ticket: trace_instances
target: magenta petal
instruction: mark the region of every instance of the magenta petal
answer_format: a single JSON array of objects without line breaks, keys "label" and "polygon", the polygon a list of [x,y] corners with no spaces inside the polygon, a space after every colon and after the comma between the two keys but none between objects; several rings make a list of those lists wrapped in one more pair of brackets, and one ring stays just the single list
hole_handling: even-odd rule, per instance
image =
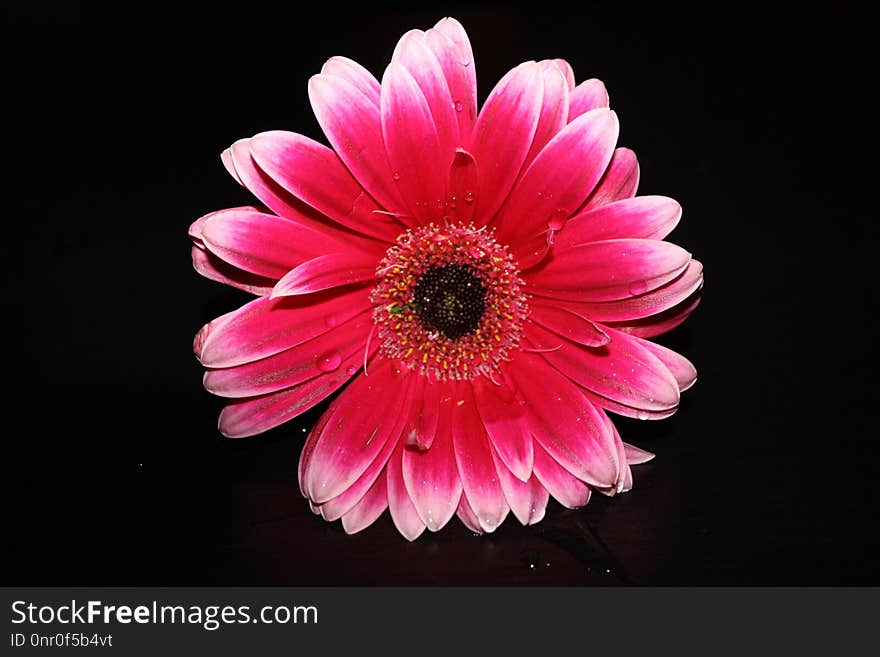
[{"label": "magenta petal", "polygon": [[410,405],[403,431],[404,445],[423,451],[430,449],[435,437],[440,417],[439,385],[431,383],[426,376],[415,375],[413,385],[413,398],[415,402]]},{"label": "magenta petal", "polygon": [[392,519],[399,532],[409,541],[413,541],[421,535],[427,527],[421,519],[409,495],[403,476],[403,443],[399,443],[397,447],[389,460],[387,467],[387,488],[389,508]]},{"label": "magenta petal", "polygon": [[555,246],[561,250],[580,244],[620,238],[636,238],[662,240],[675,228],[681,216],[681,206],[673,199],[661,196],[640,196],[610,203],[577,215],[571,219],[555,237]]},{"label": "magenta petal", "polygon": [[633,239],[617,239],[578,245],[567,250],[555,251],[550,259],[532,273],[529,281],[532,293],[545,297],[573,301],[597,302],[624,299],[651,291],[673,280],[685,270],[691,258],[691,254],[678,246],[665,241]]},{"label": "magenta petal", "polygon": [[[248,210],[232,209],[214,213],[201,226],[201,237],[206,248],[234,266],[264,277],[279,278],[298,264],[328,250],[342,250],[348,257],[357,253],[361,259],[366,256],[351,248],[351,243],[339,242],[320,229],[290,219]],[[374,251],[370,256],[375,264],[378,253]]]},{"label": "magenta petal", "polygon": [[629,338],[633,340],[637,340],[639,344],[646,348],[664,364],[676,380],[679,386],[680,391],[682,392],[693,386],[697,379],[697,371],[693,364],[686,358],[676,352],[656,343],[634,337]]},{"label": "magenta petal", "polygon": [[248,437],[264,432],[300,415],[308,410],[333,393],[351,378],[349,371],[355,371],[357,367],[363,363],[363,358],[359,353],[346,361],[343,361],[337,369],[290,388],[258,397],[232,401],[220,412],[219,429],[226,436],[232,438]]},{"label": "magenta petal", "polygon": [[[329,410],[325,410],[315,425],[314,425],[309,433],[300,455],[297,472],[299,490],[304,497],[308,497],[305,481],[305,474],[308,470],[309,463],[319,436],[329,420],[332,414]],[[309,500],[310,507],[313,503]]]},{"label": "magenta petal", "polygon": [[404,205],[395,187],[383,140],[379,105],[350,81],[336,76],[319,74],[309,80],[309,97],[318,122],[336,152],[356,179],[384,209],[393,212],[404,212]]},{"label": "magenta petal", "polygon": [[638,162],[635,154],[632,150],[625,148],[617,148],[614,153],[604,175],[597,186],[593,191],[582,209],[584,211],[615,201],[635,196],[638,186],[640,174]]},{"label": "magenta petal", "polygon": [[458,149],[452,164],[449,177],[449,199],[448,204],[443,211],[447,212],[458,221],[463,224],[469,223],[473,216],[475,191],[478,187],[478,173],[475,160],[470,153],[462,149]]},{"label": "magenta petal", "polygon": [[543,98],[539,118],[531,146],[523,164],[525,171],[546,145],[568,123],[568,108],[569,90],[567,81],[564,74],[556,64],[548,59],[538,63],[541,69],[543,77]]},{"label": "magenta petal", "polygon": [[477,534],[483,534],[484,532],[480,524],[476,514],[470,505],[465,495],[462,495],[460,499],[456,514],[461,521],[468,529]]},{"label": "magenta petal", "polygon": [[615,328],[631,335],[643,338],[650,338],[658,336],[671,330],[680,325],[694,311],[701,301],[699,293],[695,293],[687,300],[667,310],[645,318],[610,324]]},{"label": "magenta petal", "polygon": [[286,273],[275,286],[272,292],[272,298],[307,294],[335,287],[368,281],[375,277],[376,259],[368,255],[337,253],[331,253],[316,257],[301,263]]},{"label": "magenta petal", "polygon": [[570,97],[570,102],[568,110],[568,118],[569,122],[590,111],[599,108],[608,108],[610,105],[609,96],[604,84],[599,80],[594,78],[585,81],[575,87],[572,91]]},{"label": "magenta petal", "polygon": [[535,296],[532,300],[534,310],[531,316],[532,321],[546,328],[559,335],[586,346],[598,347],[607,344],[610,340],[609,336],[596,324],[585,317],[574,307],[568,307]]},{"label": "magenta petal", "polygon": [[676,407],[679,400],[679,390],[676,382],[665,365],[653,354],[633,338],[620,332],[608,329],[612,341],[600,348],[582,347],[551,334],[533,324],[529,329],[529,340],[537,348],[545,352],[540,355],[556,369],[574,382],[598,395],[631,407],[648,411],[665,411]]},{"label": "magenta petal", "polygon": [[533,465],[533,440],[525,422],[523,406],[519,403],[510,384],[495,385],[485,377],[477,377],[472,384],[479,414],[487,434],[499,457],[508,469],[518,478],[524,482],[530,478]]},{"label": "magenta petal", "polygon": [[[499,241],[517,244],[515,254],[522,264],[523,256],[532,252],[532,239],[540,238],[573,215],[596,185],[606,168],[613,152],[619,129],[617,117],[611,110],[598,109],[580,117],[568,125],[545,146],[528,168],[509,196],[495,221]],[[518,244],[516,238],[525,241]]]},{"label": "magenta petal", "polygon": [[400,436],[402,418],[400,406],[401,398],[405,393],[398,362],[381,358],[370,370],[369,376],[358,375],[334,402],[334,411],[317,441],[305,474],[305,484],[310,499],[317,503],[323,503],[339,495],[354,483],[374,461],[388,441]]},{"label": "magenta petal", "polygon": [[[477,115],[477,82],[472,48],[465,30],[457,20],[448,17],[442,19],[427,33],[429,46],[434,50],[443,67],[450,90],[456,103],[457,118],[459,122],[459,133],[465,148],[470,144],[466,139],[471,135]],[[441,45],[440,40],[434,37],[434,33],[442,34],[455,45],[455,52],[451,51],[445,42]],[[461,109],[457,106],[460,101]]]},{"label": "magenta petal", "polygon": [[381,112],[382,132],[394,181],[411,214],[426,224],[436,216],[438,201],[441,207],[446,197],[447,176],[455,153],[442,142],[426,98],[413,76],[400,64],[393,62],[387,68],[382,81]]},{"label": "magenta petal", "polygon": [[[455,459],[451,427],[449,422],[441,422],[438,426],[437,434],[430,449],[424,452],[413,449],[405,449],[403,453],[403,477],[410,497],[423,523],[432,531],[437,531],[443,527],[455,513],[462,490],[462,484],[459,476]],[[449,414],[451,398],[441,409],[441,414]]]},{"label": "magenta petal", "polygon": [[322,516],[329,521],[333,521],[345,515],[372,489],[379,479],[383,480],[382,487],[385,491],[384,481],[386,477],[385,468],[390,457],[399,442],[398,437],[392,435],[387,441],[380,452],[367,468],[354,483],[337,496],[327,501],[321,505]]},{"label": "magenta petal", "polygon": [[564,79],[565,79],[568,90],[571,91],[575,88],[576,84],[575,74],[570,64],[564,59],[557,58],[549,61],[554,65],[555,65],[562,74]]},{"label": "magenta petal", "polygon": [[212,321],[201,330],[203,337],[200,351],[196,354],[203,365],[214,368],[229,367],[261,359],[302,343],[326,332],[368,309],[368,291],[363,287],[349,290],[320,292],[312,295],[271,299],[266,298],[256,299],[235,310]]},{"label": "magenta petal", "polygon": [[534,471],[535,477],[554,499],[567,508],[579,508],[585,506],[591,497],[590,488],[582,481],[573,475],[555,460],[539,445],[535,445],[535,462]]},{"label": "magenta petal", "polygon": [[420,30],[409,30],[400,40],[392,56],[392,61],[402,65],[410,74],[423,94],[430,112],[440,145],[441,152],[452,153],[460,145],[458,123],[455,110],[455,104],[443,69],[434,51],[429,47],[426,34]]},{"label": "magenta petal", "polygon": [[647,293],[613,301],[593,303],[576,303],[571,306],[593,320],[603,322],[616,322],[643,319],[671,309],[689,297],[701,287],[703,282],[703,266],[699,261],[691,260],[681,274],[670,282]]},{"label": "magenta petal", "polygon": [[321,74],[339,77],[350,83],[365,96],[374,102],[375,106],[379,108],[380,96],[380,83],[368,70],[358,63],[348,58],[340,56],[334,56],[327,60],[321,70]]},{"label": "magenta petal", "polygon": [[493,449],[492,456],[502,490],[510,508],[521,524],[526,525],[535,524],[544,518],[549,496],[547,491],[538,481],[533,474],[526,482],[522,481],[511,473],[495,450]]},{"label": "magenta petal", "polygon": [[527,403],[527,421],[535,440],[556,460],[577,478],[596,486],[609,486],[618,479],[618,462],[610,423],[604,413],[588,400],[576,385],[541,361],[539,356],[523,353],[513,362],[516,366],[510,368],[515,383]]},{"label": "magenta petal", "polygon": [[[439,28],[426,31],[426,43],[436,57],[441,67],[448,86],[458,127],[458,145],[468,147],[477,115],[477,99],[474,69],[469,59],[470,45],[466,43],[467,53],[463,53],[459,46]],[[466,42],[467,38],[462,29],[461,34]]]},{"label": "magenta petal", "polygon": [[636,465],[645,463],[655,458],[655,454],[648,452],[630,444],[624,443],[624,449],[627,461],[630,465]]},{"label": "magenta petal", "polygon": [[362,355],[367,338],[373,327],[371,314],[367,312],[355,318],[300,344],[269,357],[233,367],[207,370],[203,383],[206,390],[218,396],[233,398],[254,397],[297,385],[339,367],[342,361],[349,361],[353,356]]},{"label": "magenta petal", "polygon": [[[313,208],[347,228],[362,234],[392,242],[401,231],[400,224],[387,215],[374,212],[381,209],[349,172],[335,152],[325,146],[296,133],[281,131],[272,131],[259,134],[250,140],[251,153],[258,166],[280,186]],[[382,251],[382,246],[376,245],[378,251]]]},{"label": "magenta petal", "polygon": [[353,508],[342,516],[342,524],[346,533],[350,535],[363,530],[375,522],[388,506],[387,483],[386,477],[380,476],[369,490]]},{"label": "magenta petal", "polygon": [[475,215],[483,223],[490,221],[510,192],[532,143],[540,114],[543,96],[543,75],[539,66],[532,61],[518,66],[502,78],[486,100],[476,122],[471,149],[480,170],[479,188],[475,196]]},{"label": "magenta petal", "polygon": [[209,279],[218,282],[243,290],[249,293],[261,296],[268,296],[277,281],[276,279],[259,276],[245,271],[231,265],[215,255],[197,246],[193,246],[191,251],[192,263],[196,272]]},{"label": "magenta petal", "polygon": [[[311,231],[323,234],[327,240],[333,240],[342,245],[346,245],[346,249],[363,248],[364,240],[354,236],[288,192],[257,166],[251,154],[250,139],[243,139],[235,142],[229,149],[234,166],[242,184],[262,202],[266,207],[279,216],[293,220]],[[374,244],[366,249],[376,248]]]},{"label": "magenta petal", "polygon": [[487,532],[492,532],[501,524],[509,511],[507,503],[500,485],[492,457],[490,444],[476,410],[470,382],[457,384],[457,404],[452,413],[452,434],[456,462],[463,487],[464,493],[477,517],[480,527]]},{"label": "magenta petal", "polygon": [[240,185],[244,186],[244,184],[240,178],[235,168],[231,148],[227,148],[222,151],[220,158],[223,165],[226,170]]}]

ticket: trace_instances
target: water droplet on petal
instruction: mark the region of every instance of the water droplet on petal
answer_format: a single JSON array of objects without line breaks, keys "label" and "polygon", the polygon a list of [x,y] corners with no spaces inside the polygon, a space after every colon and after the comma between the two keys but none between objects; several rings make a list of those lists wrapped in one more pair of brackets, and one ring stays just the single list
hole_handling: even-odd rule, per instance
[{"label": "water droplet on petal", "polygon": [[464,105],[463,107],[463,103],[460,101],[455,101],[453,105],[455,111],[459,112],[463,111]]},{"label": "water droplet on petal", "polygon": [[472,191],[467,191],[464,195],[464,201],[469,204],[474,202],[474,192]]},{"label": "water droplet on petal", "polygon": [[324,372],[331,372],[337,369],[341,363],[341,356],[336,352],[331,351],[319,356],[317,360],[317,368]]},{"label": "water droplet on petal", "polygon": [[557,208],[554,213],[548,221],[548,227],[552,230],[557,231],[562,229],[569,214],[568,210],[564,208]]},{"label": "water droplet on petal", "polygon": [[645,293],[648,287],[647,281],[642,280],[632,282],[629,286],[629,292],[633,295],[639,295]]},{"label": "water droplet on petal", "polygon": [[352,376],[357,370],[358,369],[355,365],[351,365],[346,368],[346,373],[348,376]]},{"label": "water droplet on petal", "polygon": [[400,174],[398,171],[394,171],[392,175],[393,180],[398,181],[400,180]]}]

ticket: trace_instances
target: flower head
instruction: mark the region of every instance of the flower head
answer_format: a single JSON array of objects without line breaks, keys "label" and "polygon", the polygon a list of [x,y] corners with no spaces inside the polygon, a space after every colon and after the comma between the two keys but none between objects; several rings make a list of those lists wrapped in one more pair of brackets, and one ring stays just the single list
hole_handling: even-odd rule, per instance
[{"label": "flower head", "polygon": [[576,83],[572,68],[562,59],[523,63],[503,77],[478,112],[473,56],[468,38],[459,22],[446,18],[427,31],[412,30],[402,37],[380,82],[354,61],[334,56],[308,84],[312,106],[332,149],[296,133],[273,131],[237,141],[221,155],[227,171],[261,203],[207,214],[190,227],[194,267],[207,277],[253,293],[256,299],[206,325],[195,337],[195,353],[206,368],[205,388],[230,400],[220,416],[220,431],[233,438],[259,434],[299,415],[341,389],[309,435],[299,463],[299,485],[314,511],[356,533],[388,510],[399,531],[412,541],[426,529],[439,530],[456,514],[474,532],[493,532],[511,511],[523,525],[540,521],[551,496],[567,507],[585,506],[593,490],[612,495],[632,488],[632,467],[653,455],[623,443],[606,411],[644,419],[664,419],[677,409],[680,393],[695,382],[697,372],[685,358],[649,340],[680,324],[697,305],[703,269],[686,251],[664,240],[680,219],[680,205],[665,196],[635,196],[640,171],[633,151],[616,147],[619,123],[600,80]]}]

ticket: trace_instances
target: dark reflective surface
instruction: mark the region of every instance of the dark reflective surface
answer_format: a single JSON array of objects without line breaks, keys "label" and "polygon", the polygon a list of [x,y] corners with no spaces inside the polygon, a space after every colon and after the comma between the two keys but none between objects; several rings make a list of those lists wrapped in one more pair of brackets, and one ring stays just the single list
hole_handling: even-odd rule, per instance
[{"label": "dark reflective surface", "polygon": [[[860,22],[844,4],[747,14],[729,9],[601,9],[563,17],[540,8],[473,5],[459,10],[372,9],[310,17],[247,10],[131,15],[88,5],[12,10],[3,43],[8,95],[15,116],[7,135],[6,167],[13,186],[4,239],[5,422],[2,467],[5,488],[4,584],[855,584],[880,582],[877,549],[878,477],[876,351],[876,210],[863,207],[869,150],[861,145],[867,110],[858,96],[863,82]],[[580,77],[601,77],[622,120],[621,144],[635,148],[642,165],[641,194],[667,194],[683,202],[685,218],[671,237],[707,264],[705,300],[689,323],[662,340],[695,361],[701,378],[672,419],[657,423],[619,420],[623,438],[659,454],[655,462],[635,468],[635,490],[612,500],[596,495],[585,510],[569,511],[552,502],[541,525],[523,529],[511,516],[493,536],[475,537],[455,520],[443,531],[409,544],[399,537],[387,515],[354,538],[311,514],[295,486],[298,452],[317,411],[259,438],[225,441],[214,429],[221,403],[200,389],[201,370],[190,353],[191,336],[205,321],[236,307],[248,297],[199,278],[190,268],[186,228],[199,214],[251,201],[224,172],[217,155],[234,139],[270,129],[288,129],[321,138],[306,96],[306,81],[331,54],[350,55],[380,75],[400,33],[435,23],[446,11],[463,21],[475,45],[481,100],[504,71],[525,59],[564,56]]]}]

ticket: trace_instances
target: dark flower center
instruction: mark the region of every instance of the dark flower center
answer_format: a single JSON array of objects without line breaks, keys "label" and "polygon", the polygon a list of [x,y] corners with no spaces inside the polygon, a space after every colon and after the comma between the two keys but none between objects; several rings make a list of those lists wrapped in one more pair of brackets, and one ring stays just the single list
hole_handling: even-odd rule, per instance
[{"label": "dark flower center", "polygon": [[449,339],[457,339],[473,332],[479,325],[485,310],[486,290],[480,278],[476,276],[469,265],[450,264],[443,266],[433,266],[422,275],[414,291],[413,303],[420,322],[427,330],[439,332]]}]

